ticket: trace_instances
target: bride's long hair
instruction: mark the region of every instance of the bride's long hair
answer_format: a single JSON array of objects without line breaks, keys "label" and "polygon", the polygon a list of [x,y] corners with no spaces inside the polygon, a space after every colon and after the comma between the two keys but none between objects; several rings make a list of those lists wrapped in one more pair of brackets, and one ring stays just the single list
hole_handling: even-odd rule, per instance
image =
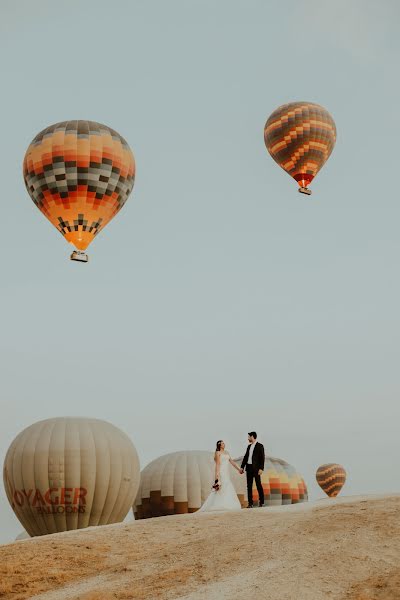
[{"label": "bride's long hair", "polygon": [[218,440],[216,444],[216,452],[221,450],[221,445],[223,441],[224,440]]}]

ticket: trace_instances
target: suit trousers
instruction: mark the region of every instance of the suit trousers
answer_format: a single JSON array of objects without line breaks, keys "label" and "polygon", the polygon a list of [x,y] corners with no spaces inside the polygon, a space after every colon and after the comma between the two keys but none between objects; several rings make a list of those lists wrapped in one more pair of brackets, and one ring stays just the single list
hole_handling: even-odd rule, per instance
[{"label": "suit trousers", "polygon": [[253,481],[255,480],[258,493],[259,497],[259,504],[260,506],[264,504],[264,493],[261,482],[261,478],[257,471],[253,469],[253,465],[247,463],[246,468],[247,485],[248,497],[248,504],[252,506],[253,504]]}]

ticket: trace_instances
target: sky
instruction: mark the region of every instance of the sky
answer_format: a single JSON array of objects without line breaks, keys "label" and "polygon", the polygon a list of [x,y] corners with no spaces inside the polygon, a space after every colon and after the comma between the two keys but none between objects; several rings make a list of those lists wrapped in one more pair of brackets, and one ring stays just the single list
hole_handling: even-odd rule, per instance
[{"label": "sky", "polygon": [[[0,382],[0,462],[17,433],[35,421],[57,416],[88,416],[108,420],[128,433],[136,446],[142,466],[162,454],[181,449],[214,449],[215,440],[224,438],[232,455],[244,453],[248,431],[256,429],[268,453],[291,462],[306,479],[311,499],[323,497],[315,482],[315,469],[324,462],[341,462],[349,474],[343,494],[400,492],[398,423],[399,417],[400,252],[398,158],[400,84],[398,79],[400,6],[396,0],[276,1],[268,0],[118,0],[2,1],[0,9],[1,122],[0,155],[2,196]],[[45,126],[68,119],[87,119],[105,123],[123,135],[135,154],[137,169],[134,191],[121,212],[90,246],[88,265],[69,261],[70,247],[33,204],[24,187],[21,163],[30,141]],[[276,165],[265,149],[262,130],[270,113],[281,104],[300,99],[326,106],[335,120],[339,138],[330,159],[312,184],[313,196],[299,195],[295,182]],[[0,483],[0,544],[14,539],[22,528],[11,510]]]}]

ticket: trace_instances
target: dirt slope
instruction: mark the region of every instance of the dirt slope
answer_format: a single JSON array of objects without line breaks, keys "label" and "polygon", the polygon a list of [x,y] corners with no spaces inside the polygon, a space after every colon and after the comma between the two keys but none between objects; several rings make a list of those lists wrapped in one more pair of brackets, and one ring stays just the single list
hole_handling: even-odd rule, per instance
[{"label": "dirt slope", "polygon": [[344,498],[339,501],[323,501],[295,506],[247,510],[219,515],[196,514],[161,518],[53,535],[19,542],[0,547],[0,599],[15,600],[100,600],[123,599],[238,600],[250,597],[268,600],[322,600],[326,599],[367,600],[400,600],[400,496],[363,498]]}]

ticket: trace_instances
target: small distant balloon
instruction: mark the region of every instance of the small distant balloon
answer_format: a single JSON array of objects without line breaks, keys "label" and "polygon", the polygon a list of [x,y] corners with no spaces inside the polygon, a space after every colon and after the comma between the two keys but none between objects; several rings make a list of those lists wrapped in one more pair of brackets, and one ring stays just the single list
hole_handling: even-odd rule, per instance
[{"label": "small distant balloon", "polygon": [[26,188],[33,201],[38,208],[75,249],[70,259],[87,262],[88,258],[84,251],[97,235],[122,208],[133,188],[135,175],[135,161],[131,150],[124,138],[111,128],[96,122],[83,120],[76,120],[57,123],[46,128],[33,139],[26,152],[23,165],[23,174]]},{"label": "small distant balloon", "polygon": [[308,187],[319,171],[328,159],[334,147],[336,140],[336,128],[334,120],[327,110],[318,104],[307,102],[292,102],[281,106],[272,113],[265,124],[264,133],[265,144],[268,151],[277,164],[298,182],[300,192],[310,195],[311,191]]},{"label": "small distant balloon", "polygon": [[343,466],[335,463],[320,465],[316,472],[316,478],[317,482],[321,488],[329,497],[334,498],[339,494],[346,481],[346,472]]}]

